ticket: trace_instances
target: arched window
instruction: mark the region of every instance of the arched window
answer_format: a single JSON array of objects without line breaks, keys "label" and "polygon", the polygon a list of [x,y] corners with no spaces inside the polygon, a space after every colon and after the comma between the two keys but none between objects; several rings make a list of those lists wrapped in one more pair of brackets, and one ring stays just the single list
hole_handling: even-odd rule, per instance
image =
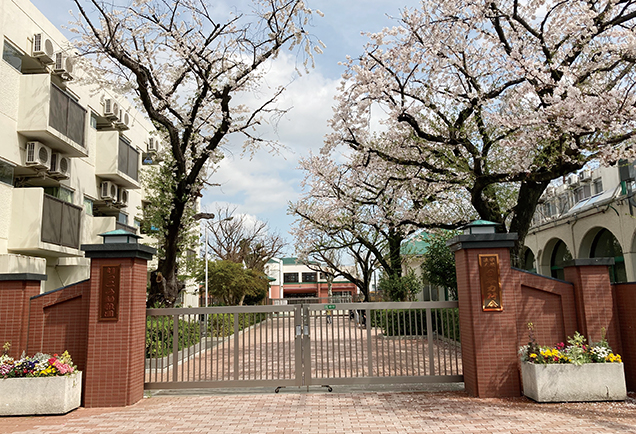
[{"label": "arched window", "polygon": [[568,261],[572,260],[572,256],[568,249],[566,245],[563,241],[559,240],[554,247],[551,257],[551,263],[550,261],[551,271],[551,277],[559,279],[564,280],[564,275],[563,264]]},{"label": "arched window", "polygon": [[626,271],[622,249],[618,241],[610,231],[606,229],[602,229],[595,237],[591,245],[590,258],[598,258],[605,257],[614,258],[615,264],[609,267],[610,279],[612,283],[627,281]]},{"label": "arched window", "polygon": [[523,252],[522,254],[523,260],[522,265],[522,269],[525,270],[535,273],[536,273],[535,258],[534,254],[533,254],[532,250],[526,247]]}]

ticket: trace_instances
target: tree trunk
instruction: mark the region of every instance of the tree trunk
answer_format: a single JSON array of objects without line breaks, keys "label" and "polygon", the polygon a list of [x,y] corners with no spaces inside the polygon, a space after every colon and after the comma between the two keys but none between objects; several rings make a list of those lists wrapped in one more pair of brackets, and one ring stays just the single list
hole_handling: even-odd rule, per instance
[{"label": "tree trunk", "polygon": [[523,182],[520,187],[514,216],[511,222],[510,229],[510,233],[517,233],[518,238],[511,252],[511,262],[514,267],[521,267],[523,263],[522,253],[526,237],[530,228],[534,214],[540,198],[550,182]]}]

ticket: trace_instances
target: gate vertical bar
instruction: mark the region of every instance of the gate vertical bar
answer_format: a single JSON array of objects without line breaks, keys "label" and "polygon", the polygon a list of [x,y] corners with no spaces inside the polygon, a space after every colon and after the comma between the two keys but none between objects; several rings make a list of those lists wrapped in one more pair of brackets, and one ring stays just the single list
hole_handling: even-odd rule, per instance
[{"label": "gate vertical bar", "polygon": [[293,313],[294,313],[295,339],[295,374],[297,386],[302,386],[303,380],[303,366],[302,347],[303,341],[302,328],[303,328],[301,320],[302,318],[302,314],[301,310],[302,306],[300,304],[295,306]]},{"label": "gate vertical bar", "polygon": [[432,314],[430,308],[426,308],[426,314],[427,336],[428,349],[429,361],[429,375],[435,375],[434,350],[433,338],[432,323]]},{"label": "gate vertical bar", "polygon": [[239,380],[239,323],[239,319],[240,313],[236,312],[233,316],[234,318],[234,322],[233,326],[234,330],[234,349],[233,354],[234,358],[233,362],[234,368],[234,380]]},{"label": "gate vertical bar", "polygon": [[[372,350],[371,327],[372,322],[371,319],[371,311],[368,307],[366,310],[367,325],[366,328],[367,346],[367,350],[368,366],[367,365],[368,372],[368,376],[373,376],[373,354]],[[361,344],[361,348],[365,347]],[[364,359],[364,352],[362,356]],[[373,312],[376,313],[378,312]],[[376,349],[377,351],[377,346]]]},{"label": "gate vertical bar", "polygon": [[304,379],[303,384],[308,385],[311,383],[311,371],[312,367],[311,360],[311,353],[310,330],[310,324],[309,307],[304,305],[302,305],[303,340],[302,359],[302,363],[304,366]]},{"label": "gate vertical bar", "polygon": [[178,321],[178,314],[174,314],[173,317],[173,361],[172,365],[173,369],[173,381],[176,382],[178,381],[178,340],[179,342],[178,329],[179,324]]}]

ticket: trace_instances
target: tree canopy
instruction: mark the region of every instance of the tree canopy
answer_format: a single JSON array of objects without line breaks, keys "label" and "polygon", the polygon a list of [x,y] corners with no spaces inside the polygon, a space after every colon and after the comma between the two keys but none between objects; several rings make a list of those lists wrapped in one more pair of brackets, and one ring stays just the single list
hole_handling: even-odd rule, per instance
[{"label": "tree canopy", "polygon": [[156,127],[171,157],[168,161],[169,175],[173,180],[164,192],[170,199],[164,211],[166,223],[163,250],[159,261],[157,277],[150,284],[164,286],[167,306],[174,304],[180,288],[177,278],[180,234],[187,211],[201,194],[208,166],[233,134],[243,136],[247,148],[264,143],[257,130],[257,126],[283,111],[274,104],[284,88],[274,89],[269,96],[249,105],[240,97],[256,90],[265,73],[262,65],[277,56],[283,47],[300,48],[305,61],[311,60],[312,41],[303,29],[313,12],[300,0],[255,0],[249,15],[237,13],[222,17],[215,15],[218,11],[206,0],[181,0],[172,2],[149,0],[121,3],[101,0],[74,0],[79,12],[75,30],[82,38],[77,47],[87,60],[88,80],[132,96]]},{"label": "tree canopy", "polygon": [[[585,1],[579,0],[547,1],[490,0],[486,1],[425,0],[418,9],[404,9],[397,26],[372,33],[361,57],[348,59],[331,124],[333,131],[321,152],[330,156],[347,148],[358,154],[361,161],[368,161],[366,172],[384,173],[391,182],[434,193],[429,196],[429,209],[441,211],[417,222],[425,227],[457,227],[474,216],[504,224],[508,231],[519,233],[518,252],[522,246],[540,197],[549,183],[594,161],[610,165],[622,157],[634,157],[635,113],[635,43],[636,3],[628,0]],[[462,209],[468,204],[471,209],[466,215],[454,212],[458,203]]]}]

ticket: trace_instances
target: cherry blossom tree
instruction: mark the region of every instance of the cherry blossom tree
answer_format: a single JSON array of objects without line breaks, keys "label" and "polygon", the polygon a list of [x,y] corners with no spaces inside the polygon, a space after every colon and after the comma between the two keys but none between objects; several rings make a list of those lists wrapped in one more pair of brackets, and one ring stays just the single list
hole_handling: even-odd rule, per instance
[{"label": "cherry blossom tree", "polygon": [[[162,294],[167,305],[173,305],[181,286],[177,280],[178,246],[184,229],[182,222],[186,212],[201,194],[208,165],[232,135],[244,136],[246,149],[265,143],[258,133],[257,126],[282,113],[275,104],[283,88],[268,91],[270,96],[248,99],[246,95],[254,93],[265,73],[263,65],[277,56],[282,48],[297,49],[305,64],[311,60],[312,41],[303,29],[312,17],[312,12],[302,0],[253,0],[254,9],[247,15],[220,16],[213,4],[205,0],[138,0],[122,3],[100,0],[74,0],[79,12],[75,30],[82,36],[78,49],[91,63],[90,81],[132,95],[161,134],[171,155],[171,170],[174,181],[166,194],[171,197],[170,206],[165,211],[164,255],[159,258],[157,278],[152,280],[151,285]],[[257,101],[251,105],[246,104],[245,100]]]},{"label": "cherry blossom tree", "polygon": [[[517,251],[521,249],[539,199],[549,183],[592,162],[612,164],[622,157],[634,158],[636,61],[636,2],[629,0],[572,0],[550,1],[489,0],[485,1],[423,0],[420,9],[403,11],[398,26],[368,35],[370,40],[359,59],[349,59],[331,125],[333,130],[322,152],[328,155],[345,146],[363,155],[376,156],[395,167],[392,171],[419,174],[406,184],[425,190],[434,185],[469,201],[475,213],[484,219],[502,223],[506,229],[519,235]],[[457,226],[467,216],[446,212],[445,224]],[[377,141],[378,133],[386,135],[386,140]],[[368,170],[385,170],[379,165]]]}]

